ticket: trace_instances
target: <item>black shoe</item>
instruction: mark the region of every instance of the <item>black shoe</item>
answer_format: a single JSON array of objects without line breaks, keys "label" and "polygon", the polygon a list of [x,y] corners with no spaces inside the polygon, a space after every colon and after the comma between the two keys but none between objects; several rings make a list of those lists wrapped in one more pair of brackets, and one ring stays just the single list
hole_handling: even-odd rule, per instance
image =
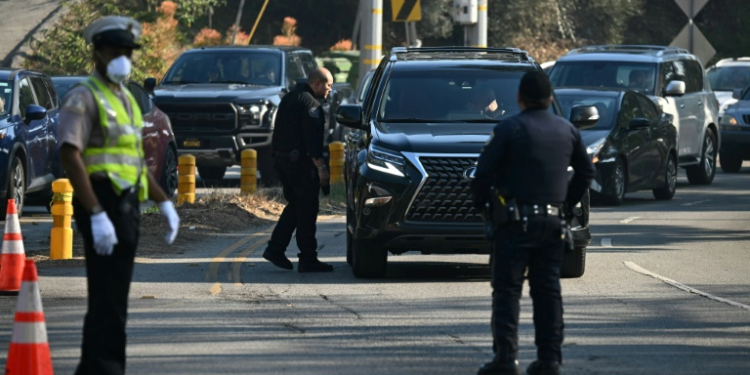
[{"label": "black shoe", "polygon": [[559,375],[560,371],[560,364],[556,361],[548,361],[536,360],[530,364],[528,368],[526,373],[529,375]]},{"label": "black shoe", "polygon": [[267,260],[276,266],[283,269],[289,270],[293,270],[293,265],[289,259],[285,256],[283,252],[273,251],[268,249],[263,253],[263,258]]},{"label": "black shoe", "polygon": [[309,272],[331,272],[334,270],[333,266],[319,261],[317,258],[314,258],[309,260],[300,260],[298,264],[298,272],[302,273]]},{"label": "black shoe", "polygon": [[519,375],[519,369],[517,360],[509,362],[497,362],[495,361],[489,362],[481,366],[477,374],[480,375]]}]

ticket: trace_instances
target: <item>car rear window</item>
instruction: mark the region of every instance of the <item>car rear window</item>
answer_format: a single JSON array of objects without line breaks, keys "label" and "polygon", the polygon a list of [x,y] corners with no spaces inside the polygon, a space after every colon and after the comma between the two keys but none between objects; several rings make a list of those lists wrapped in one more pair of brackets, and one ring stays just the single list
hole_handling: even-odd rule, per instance
[{"label": "car rear window", "polygon": [[550,73],[550,80],[555,88],[570,87],[588,87],[627,88],[648,95],[653,95],[655,91],[656,63],[636,63],[616,61],[558,61]]}]

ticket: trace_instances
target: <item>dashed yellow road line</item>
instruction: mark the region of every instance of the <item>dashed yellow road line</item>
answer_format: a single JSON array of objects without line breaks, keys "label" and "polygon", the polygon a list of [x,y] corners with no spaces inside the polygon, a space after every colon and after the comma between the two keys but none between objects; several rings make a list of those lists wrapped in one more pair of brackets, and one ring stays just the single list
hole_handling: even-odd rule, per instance
[{"label": "dashed yellow road line", "polygon": [[245,261],[248,256],[262,246],[270,236],[266,236],[261,238],[241,252],[234,258],[232,262],[232,266],[230,278],[230,283],[233,279],[235,286],[242,286],[243,284],[241,278],[241,266]]}]

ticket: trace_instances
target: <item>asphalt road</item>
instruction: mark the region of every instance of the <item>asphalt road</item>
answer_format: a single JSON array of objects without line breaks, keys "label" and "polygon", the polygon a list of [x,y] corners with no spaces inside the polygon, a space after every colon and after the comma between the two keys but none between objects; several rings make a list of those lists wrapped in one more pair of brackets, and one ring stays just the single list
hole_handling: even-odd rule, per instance
[{"label": "asphalt road", "polygon": [[0,0],[0,15],[4,15],[0,25],[0,66],[10,66],[17,67],[18,61],[14,61],[13,57],[24,52],[24,44],[34,35],[44,28],[52,25],[48,22],[59,12],[61,5],[61,0]]},{"label": "asphalt road", "polygon": [[[384,280],[368,281],[355,279],[345,261],[344,218],[322,217],[318,227],[321,259],[336,266],[332,274],[302,274],[277,269],[260,258],[270,229],[222,236],[160,258],[139,258],[131,291],[129,326],[128,374],[474,374],[479,364],[491,359],[489,270],[486,256],[391,256],[388,275]],[[750,374],[750,234],[750,167],[749,163],[740,174],[718,174],[712,186],[690,186],[682,174],[674,201],[655,201],[649,192],[630,194],[621,207],[594,207],[592,217],[593,244],[589,249],[586,274],[582,278],[563,280],[565,315],[564,374]],[[83,268],[40,268],[42,294],[55,372],[72,373],[78,360],[86,293]],[[535,358],[530,300],[526,290],[521,304],[520,357],[523,367]],[[0,296],[0,359],[5,357],[10,337],[15,299]],[[41,219],[28,216],[23,231],[44,228]],[[296,252],[293,244],[288,254],[293,257]]]}]

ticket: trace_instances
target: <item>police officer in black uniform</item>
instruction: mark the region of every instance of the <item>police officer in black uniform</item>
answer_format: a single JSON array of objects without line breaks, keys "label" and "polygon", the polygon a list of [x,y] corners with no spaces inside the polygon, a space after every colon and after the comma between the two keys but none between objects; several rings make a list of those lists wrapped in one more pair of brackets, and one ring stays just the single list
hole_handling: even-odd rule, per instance
[{"label": "police officer in black uniform", "polygon": [[[553,90],[546,74],[540,71],[525,73],[521,80],[518,93],[518,101],[522,112],[503,121],[494,128],[492,137],[480,155],[473,185],[474,203],[477,210],[484,210],[487,203],[491,203],[495,228],[493,251],[491,258],[493,297],[492,326],[495,356],[493,360],[480,368],[478,374],[517,374],[519,301],[527,268],[534,311],[535,337],[538,358],[526,369],[529,375],[558,374],[562,360],[561,347],[563,339],[563,313],[560,282],[560,271],[566,239],[562,234],[570,235],[564,215],[565,207],[572,207],[580,201],[594,176],[595,170],[588,156],[579,132],[571,123],[549,112]],[[574,176],[569,183],[567,171],[569,165],[574,168]]]},{"label": "police officer in black uniform", "polygon": [[278,267],[291,270],[294,266],[284,254],[296,228],[296,242],[300,251],[298,268],[298,272],[332,272],[334,267],[317,259],[316,223],[319,206],[318,194],[321,188],[328,189],[330,177],[323,156],[325,121],[326,117],[319,101],[325,99],[331,91],[333,80],[331,73],[326,68],[318,68],[310,73],[307,83],[298,85],[295,89],[282,98],[276,119],[272,143],[275,161],[275,169],[283,186],[283,194],[288,203],[283,211],[275,228],[263,257]]}]

